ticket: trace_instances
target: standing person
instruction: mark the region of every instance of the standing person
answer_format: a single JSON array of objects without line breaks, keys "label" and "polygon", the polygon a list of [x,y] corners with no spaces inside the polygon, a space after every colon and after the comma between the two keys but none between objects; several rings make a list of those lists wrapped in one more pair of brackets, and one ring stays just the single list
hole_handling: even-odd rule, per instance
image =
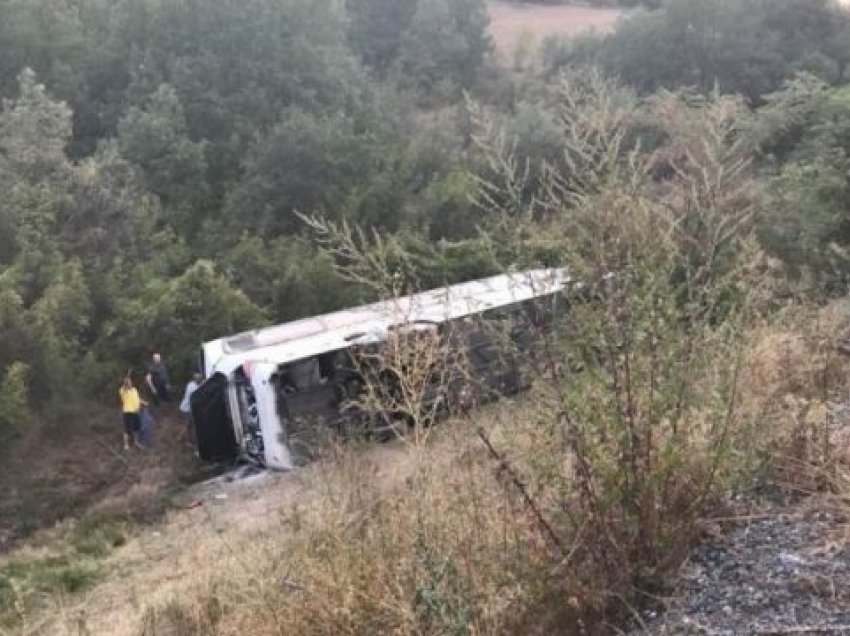
[{"label": "standing person", "polygon": [[170,381],[167,369],[159,353],[154,353],[147,373],[146,380],[148,386],[152,394],[154,404],[158,406],[162,402],[166,403],[171,401],[171,388]]},{"label": "standing person", "polygon": [[192,446],[196,445],[192,423],[191,414],[191,397],[200,385],[202,378],[201,374],[196,372],[185,388],[184,395],[179,407],[180,413],[185,418],[186,432],[186,439]]},{"label": "standing person", "polygon": [[141,430],[141,423],[140,414],[142,406],[147,406],[147,403],[141,399],[133,383],[130,373],[128,372],[119,391],[122,407],[122,418],[124,430],[124,451],[129,450],[131,439],[136,447],[142,448],[137,437]]},{"label": "standing person", "polygon": [[144,447],[149,450],[153,449],[153,437],[154,419],[148,407],[144,406],[141,410],[140,415],[141,428],[138,437],[139,440]]}]

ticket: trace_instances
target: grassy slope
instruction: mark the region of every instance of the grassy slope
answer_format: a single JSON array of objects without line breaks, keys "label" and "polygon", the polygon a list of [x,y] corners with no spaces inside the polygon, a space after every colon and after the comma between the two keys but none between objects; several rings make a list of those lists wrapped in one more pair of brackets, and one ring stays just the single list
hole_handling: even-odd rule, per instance
[{"label": "grassy slope", "polygon": [[[397,553],[414,538],[417,510],[407,507],[417,492],[430,498],[443,489],[437,482],[448,476],[457,479],[458,462],[471,461],[467,469],[488,483],[488,489],[500,502],[490,511],[481,511],[486,517],[498,512],[506,531],[509,518],[504,493],[480,444],[463,424],[441,427],[425,445],[414,445],[398,442],[364,448],[336,448],[336,456],[290,474],[266,474],[232,483],[219,479],[189,488],[157,526],[121,525],[118,545],[108,544],[94,560],[69,548],[78,535],[73,525],[40,539],[41,548],[26,547],[0,561],[0,572],[24,568],[37,571],[36,580],[63,575],[54,571],[61,561],[84,573],[85,580],[72,589],[60,583],[40,586],[47,598],[30,598],[35,611],[23,613],[28,628],[58,634],[76,634],[82,623],[91,633],[138,634],[141,626],[156,630],[177,629],[179,633],[211,633],[209,601],[224,608],[215,628],[229,634],[248,627],[261,633],[276,632],[275,624],[284,619],[270,615],[265,603],[279,593],[281,582],[291,579],[293,587],[308,576],[303,567],[321,579],[332,574],[341,563],[327,562],[330,571],[322,572],[322,564],[287,552],[303,541],[317,538],[316,533],[302,534],[301,529],[322,527],[328,541],[344,541],[351,524],[382,502],[398,506],[387,541],[387,557]],[[523,407],[504,403],[487,408],[485,418],[496,427],[514,419]],[[437,510],[449,502],[422,500],[418,505]],[[405,624],[404,611],[392,612],[398,626]],[[490,537],[485,543],[504,542],[504,537]],[[446,521],[459,512],[454,506]],[[235,614],[230,611],[237,606],[244,608]],[[365,574],[352,569],[348,575]]]}]

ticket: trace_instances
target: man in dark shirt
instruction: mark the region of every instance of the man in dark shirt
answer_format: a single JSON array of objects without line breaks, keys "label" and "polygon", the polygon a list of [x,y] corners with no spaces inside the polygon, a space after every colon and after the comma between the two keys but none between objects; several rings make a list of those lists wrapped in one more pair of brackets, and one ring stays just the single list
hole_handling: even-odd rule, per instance
[{"label": "man in dark shirt", "polygon": [[146,378],[146,382],[152,393],[154,404],[158,405],[161,402],[169,402],[171,398],[171,385],[167,369],[159,353],[154,353],[148,371]]}]

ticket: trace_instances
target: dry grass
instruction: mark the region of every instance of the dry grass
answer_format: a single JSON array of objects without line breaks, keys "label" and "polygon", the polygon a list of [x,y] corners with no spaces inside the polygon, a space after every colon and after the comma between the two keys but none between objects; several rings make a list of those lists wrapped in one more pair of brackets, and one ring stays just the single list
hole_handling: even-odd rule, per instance
[{"label": "dry grass", "polygon": [[842,300],[823,307],[794,307],[782,314],[775,324],[765,326],[753,333],[743,384],[743,403],[749,413],[765,423],[750,446],[763,450],[774,472],[772,478],[782,486],[805,493],[820,492],[836,489],[835,476],[850,465],[850,451],[846,413],[841,411],[848,403],[848,378],[850,374],[850,358],[837,350],[850,328],[850,304]]},{"label": "dry grass", "polygon": [[538,45],[549,36],[571,36],[590,30],[606,33],[613,30],[617,22],[623,14],[621,10],[564,5],[539,5],[504,2],[492,2],[490,8],[490,29],[498,54],[504,59],[510,59],[518,46],[523,45],[530,40]]},{"label": "dry grass", "polygon": [[[443,427],[427,446],[393,444],[376,448],[340,448],[332,461],[319,463],[291,475],[272,475],[255,484],[222,486],[194,491],[205,504],[195,509],[172,513],[156,537],[147,532],[134,538],[108,562],[112,572],[103,583],[82,596],[60,602],[47,613],[48,623],[32,622],[31,628],[56,634],[75,634],[82,619],[91,633],[135,634],[327,633],[445,633],[471,626],[479,633],[506,632],[533,602],[531,580],[544,574],[549,558],[546,544],[516,498],[494,475],[494,466],[471,432],[460,424]],[[514,422],[525,407],[503,404],[486,410],[495,430]],[[228,500],[215,500],[224,491]]]},{"label": "dry grass", "polygon": [[[393,479],[379,474],[380,455],[342,452],[336,461],[311,470],[303,503],[281,514],[271,535],[263,534],[228,572],[226,583],[219,579],[200,582],[191,596],[170,598],[162,606],[191,622],[198,633],[322,634],[341,633],[510,633],[533,630],[601,630],[600,617],[618,604],[601,573],[574,570],[582,561],[569,562],[583,547],[577,543],[581,533],[569,535],[549,475],[569,476],[574,470],[568,454],[553,455],[559,433],[536,416],[546,396],[533,396],[517,406],[493,405],[475,422],[459,422],[442,430],[431,445],[400,448]],[[744,451],[793,453],[801,424],[788,405],[793,401],[821,402],[824,376],[834,399],[844,365],[810,327],[819,324],[822,335],[843,330],[850,316],[842,307],[797,313],[777,327],[764,327],[753,334],[743,370],[745,380],[740,402],[740,424],[732,431]],[[552,558],[557,551],[511,480],[516,474],[562,539],[568,558]],[[683,492],[697,488],[705,470],[698,447],[681,464]],[[507,463],[495,463],[469,428],[483,423]],[[777,462],[778,471],[802,484],[804,472],[788,473],[791,463]],[[753,432],[753,423],[774,424],[774,430]],[[152,609],[145,620],[167,620]],[[703,416],[695,412],[688,421],[697,426]],[[210,598],[217,599],[212,617],[208,610]],[[524,479],[531,475],[542,478],[537,482]]]}]

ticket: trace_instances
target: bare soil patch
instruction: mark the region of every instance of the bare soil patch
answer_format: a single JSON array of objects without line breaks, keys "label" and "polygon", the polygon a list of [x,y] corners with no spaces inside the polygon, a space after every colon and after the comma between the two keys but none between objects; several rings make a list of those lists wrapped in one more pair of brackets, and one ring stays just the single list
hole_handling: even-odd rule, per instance
[{"label": "bare soil patch", "polygon": [[571,36],[592,29],[602,33],[613,30],[618,20],[624,14],[621,10],[564,5],[558,6],[499,2],[493,2],[490,6],[490,30],[499,56],[508,56],[513,52],[520,38],[532,36],[537,45],[549,36],[558,35]]},{"label": "bare soil patch", "polygon": [[194,481],[202,477],[205,471],[195,460],[192,453],[177,442],[183,426],[173,409],[158,414],[153,434],[154,448],[148,451],[135,450],[123,451],[120,417],[115,409],[93,406],[67,413],[53,421],[34,426],[10,449],[5,449],[0,466],[0,553],[40,530],[87,511],[108,510],[130,510],[135,518],[151,513],[157,508],[158,495],[169,487]]}]

